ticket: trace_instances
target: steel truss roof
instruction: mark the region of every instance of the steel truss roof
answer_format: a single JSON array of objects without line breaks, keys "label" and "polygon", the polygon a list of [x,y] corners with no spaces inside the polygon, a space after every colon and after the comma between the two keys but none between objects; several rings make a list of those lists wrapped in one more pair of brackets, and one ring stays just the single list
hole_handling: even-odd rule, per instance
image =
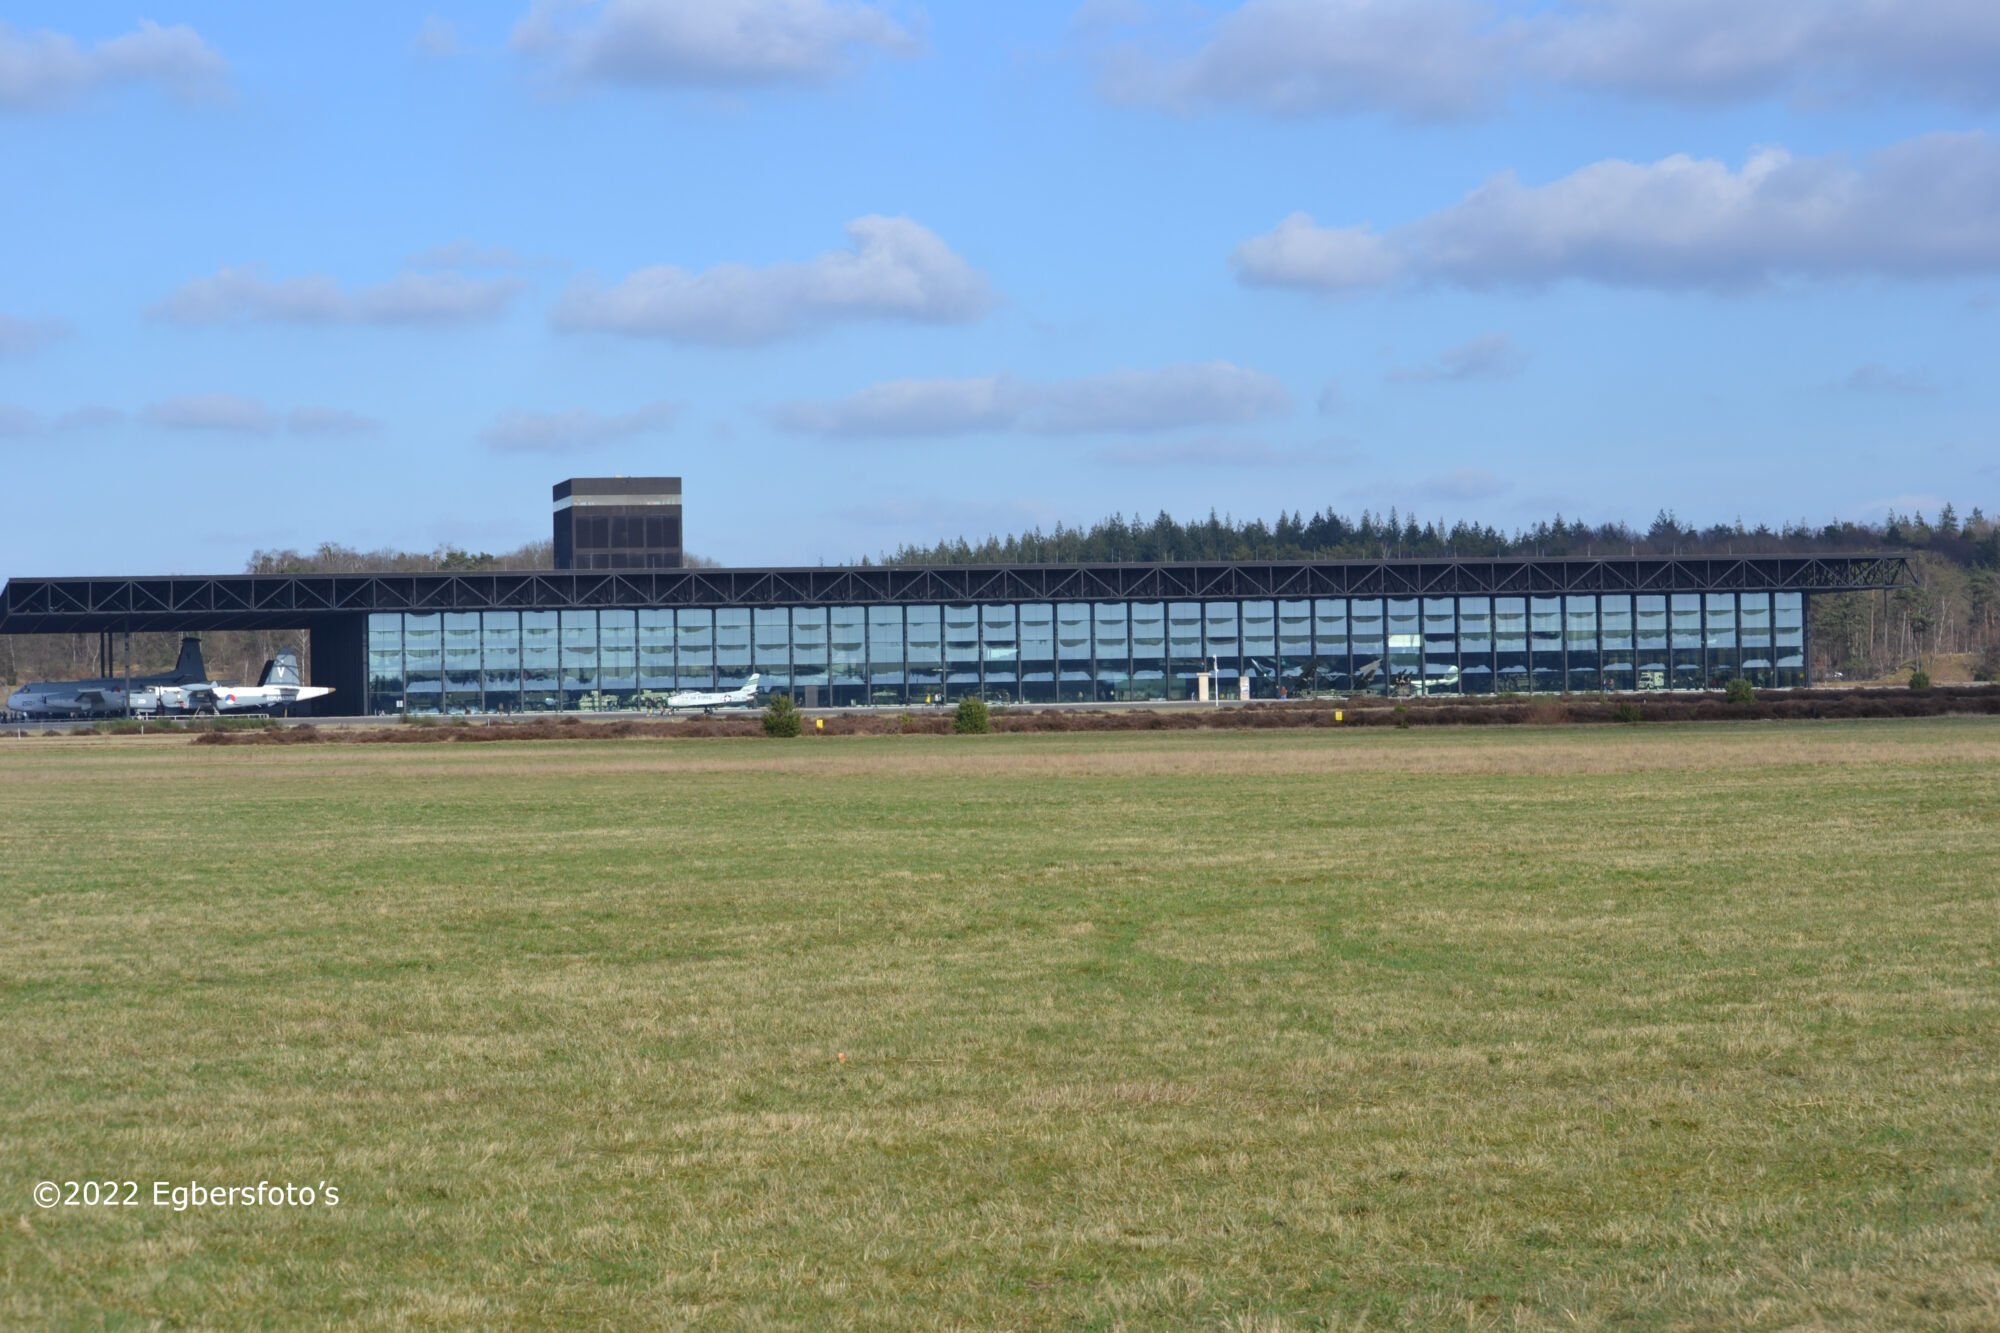
[{"label": "steel truss roof", "polygon": [[803,568],[324,575],[261,575],[15,579],[0,588],[0,634],[298,628],[355,613],[670,607],[810,606],[1045,601],[1196,601],[1246,598],[1383,597],[1764,591],[1835,592],[1912,586],[1915,574],[1905,555],[1642,558],[1464,558],[1364,561],[1279,561],[980,566],[844,566]]}]

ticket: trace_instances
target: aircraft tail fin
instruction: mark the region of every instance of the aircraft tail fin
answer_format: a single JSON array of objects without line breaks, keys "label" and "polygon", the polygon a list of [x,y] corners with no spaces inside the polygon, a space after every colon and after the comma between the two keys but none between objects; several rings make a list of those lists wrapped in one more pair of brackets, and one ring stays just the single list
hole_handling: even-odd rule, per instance
[{"label": "aircraft tail fin", "polygon": [[182,641],[174,673],[176,679],[182,681],[201,681],[207,679],[200,642],[196,636],[185,636]]},{"label": "aircraft tail fin", "polygon": [[259,686],[297,686],[302,684],[297,655],[292,648],[284,648],[274,657],[266,662],[258,681]]}]

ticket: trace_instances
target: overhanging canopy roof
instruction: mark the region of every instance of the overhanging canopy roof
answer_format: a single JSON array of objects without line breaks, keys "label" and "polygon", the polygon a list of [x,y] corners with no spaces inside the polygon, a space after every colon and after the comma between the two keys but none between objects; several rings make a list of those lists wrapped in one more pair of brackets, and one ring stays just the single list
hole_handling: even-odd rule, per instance
[{"label": "overhanging canopy roof", "polygon": [[1912,586],[1915,581],[1908,557],[1898,555],[1576,558],[1455,558],[1365,561],[1285,561],[843,567],[326,575],[317,574],[15,579],[0,587],[0,634],[301,628],[360,613],[663,607],[833,605],[1026,601],[1203,600],[1273,598],[1773,591],[1832,592]]}]

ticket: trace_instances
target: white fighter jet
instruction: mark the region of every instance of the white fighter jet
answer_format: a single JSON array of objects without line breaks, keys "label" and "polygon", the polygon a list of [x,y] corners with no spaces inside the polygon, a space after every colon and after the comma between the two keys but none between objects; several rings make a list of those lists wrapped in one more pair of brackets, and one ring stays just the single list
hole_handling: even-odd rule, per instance
[{"label": "white fighter jet", "polygon": [[[285,713],[295,706],[332,694],[332,687],[303,686],[296,653],[288,647],[266,662],[256,685],[244,686],[211,681],[188,685],[159,687],[153,712],[214,712],[218,714]],[[135,695],[135,708],[143,707],[141,699]]]},{"label": "white fighter jet", "polygon": [[742,687],[731,691],[689,691],[677,692],[669,696],[665,706],[670,710],[697,709],[707,712],[719,707],[746,706],[754,702],[760,676],[753,673]]}]

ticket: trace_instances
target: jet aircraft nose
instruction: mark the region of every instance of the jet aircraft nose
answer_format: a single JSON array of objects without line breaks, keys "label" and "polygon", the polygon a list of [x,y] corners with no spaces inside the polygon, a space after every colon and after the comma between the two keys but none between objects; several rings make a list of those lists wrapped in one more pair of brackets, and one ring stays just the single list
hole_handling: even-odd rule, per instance
[{"label": "jet aircraft nose", "polygon": [[16,692],[9,696],[6,702],[6,707],[11,711],[28,711],[32,700],[27,691],[23,690]]}]

